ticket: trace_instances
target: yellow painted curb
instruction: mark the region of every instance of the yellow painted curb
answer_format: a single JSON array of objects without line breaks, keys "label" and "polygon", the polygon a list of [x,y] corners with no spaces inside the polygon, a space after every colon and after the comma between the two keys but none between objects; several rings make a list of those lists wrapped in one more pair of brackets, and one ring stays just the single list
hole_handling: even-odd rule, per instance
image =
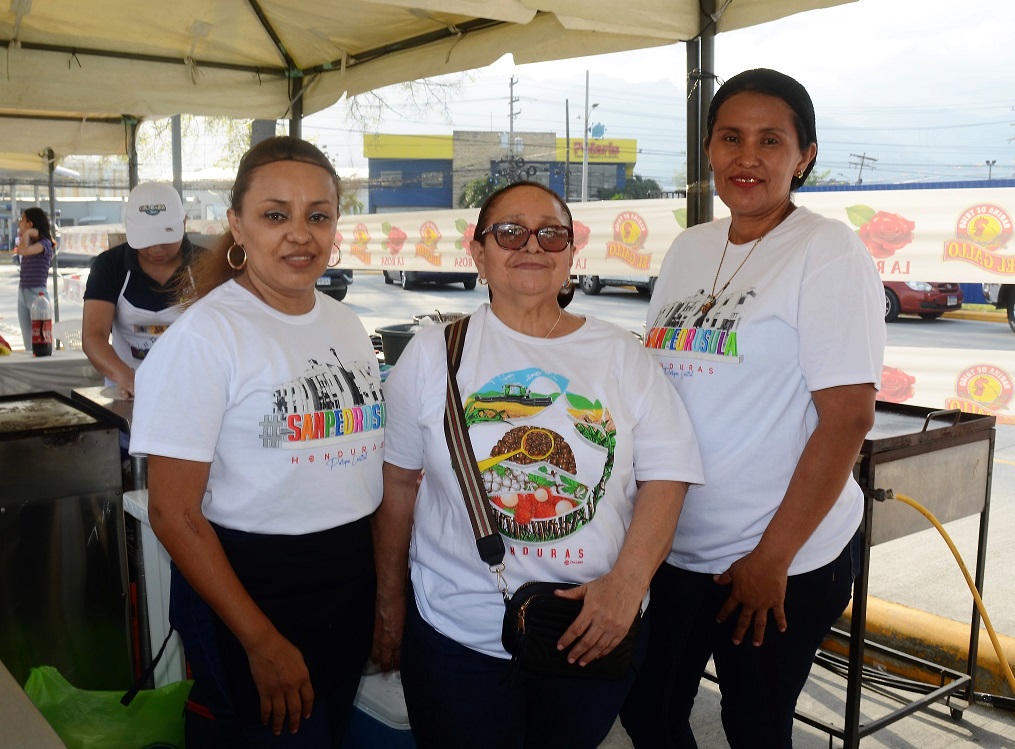
[{"label": "yellow painted curb", "polygon": [[1007,315],[1004,310],[990,311],[966,310],[958,310],[944,313],[943,317],[953,319],[960,319],[991,322],[1007,323]]},{"label": "yellow painted curb", "polygon": [[[971,624],[958,622],[923,611],[875,598],[869,596],[867,606],[867,640],[956,671],[965,672],[967,666]],[[978,641],[977,662],[974,686],[976,692],[1009,697],[1015,696],[1008,684],[998,656],[995,652],[987,632],[981,625]],[[939,679],[937,672],[879,654],[872,655],[868,652],[865,658],[866,664],[906,678],[938,685]],[[1015,638],[996,633],[1004,656],[1009,665],[1015,664]],[[823,649],[846,656],[849,644],[833,636],[822,645]],[[851,619],[851,606],[838,621],[837,628],[848,631]]]}]

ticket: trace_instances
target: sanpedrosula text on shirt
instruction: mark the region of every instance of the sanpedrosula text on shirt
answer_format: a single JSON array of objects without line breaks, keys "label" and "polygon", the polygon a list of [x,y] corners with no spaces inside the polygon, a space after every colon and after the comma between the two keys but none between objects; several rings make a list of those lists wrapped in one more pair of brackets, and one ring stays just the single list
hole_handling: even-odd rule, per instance
[{"label": "sanpedrosula text on shirt", "polygon": [[[263,447],[286,449],[326,448],[319,454],[301,455],[306,462],[322,460],[333,466],[353,464],[365,458],[367,454],[383,447],[383,430],[387,418],[381,390],[381,380],[367,362],[343,362],[332,352],[334,362],[310,359],[302,375],[275,387],[273,391],[273,411],[258,423]],[[300,462],[301,456],[292,457],[294,463]]]},{"label": "sanpedrosula text on shirt", "polygon": [[646,335],[645,347],[676,358],[690,358],[740,364],[743,360],[738,347],[738,328],[745,310],[757,295],[754,287],[718,297],[714,304],[708,304],[708,296],[704,289],[685,299],[668,304],[660,310],[653,325]]}]

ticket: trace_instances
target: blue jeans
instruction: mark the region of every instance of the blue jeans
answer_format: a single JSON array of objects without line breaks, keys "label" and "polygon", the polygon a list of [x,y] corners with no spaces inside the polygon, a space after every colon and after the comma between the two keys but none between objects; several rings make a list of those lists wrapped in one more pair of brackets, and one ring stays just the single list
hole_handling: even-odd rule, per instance
[{"label": "blue jeans", "polygon": [[44,285],[43,287],[29,287],[19,288],[18,295],[18,317],[25,351],[32,352],[32,345],[31,307],[41,291],[47,299],[50,299],[50,293]]},{"label": "blue jeans", "polygon": [[614,680],[535,677],[513,669],[511,661],[476,652],[439,633],[421,618],[410,592],[401,659],[401,676],[413,736],[418,749],[514,749],[544,747],[551,749],[594,749],[608,734],[646,653],[649,624],[646,616],[635,649],[634,662],[627,678]]},{"label": "blue jeans", "polygon": [[647,661],[621,712],[622,722],[636,747],[697,749],[689,720],[698,686],[710,656],[713,660],[721,692],[721,719],[731,749],[789,749],[792,745],[792,730],[796,703],[808,677],[816,651],[849,602],[859,554],[859,534],[831,563],[811,572],[789,576],[784,604],[788,628],[780,634],[770,613],[763,645],[755,648],[748,635],[738,647],[731,642],[737,618],[735,614],[720,624],[714,618],[729,596],[731,586],[716,585],[711,574],[694,573],[663,563],[651,585],[652,627]]}]

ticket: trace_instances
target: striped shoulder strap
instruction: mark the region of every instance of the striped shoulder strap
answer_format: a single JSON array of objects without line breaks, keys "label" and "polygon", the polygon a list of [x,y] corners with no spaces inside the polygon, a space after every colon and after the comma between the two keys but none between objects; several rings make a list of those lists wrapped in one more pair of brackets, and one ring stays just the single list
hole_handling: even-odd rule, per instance
[{"label": "striped shoulder strap", "polygon": [[493,520],[488,498],[477,464],[471,441],[469,437],[457,382],[457,374],[464,346],[469,317],[467,316],[448,324],[445,328],[448,362],[448,378],[444,424],[445,432],[451,455],[452,466],[461,487],[475,536],[479,553],[484,562],[492,567],[502,564],[505,553],[503,540]]}]

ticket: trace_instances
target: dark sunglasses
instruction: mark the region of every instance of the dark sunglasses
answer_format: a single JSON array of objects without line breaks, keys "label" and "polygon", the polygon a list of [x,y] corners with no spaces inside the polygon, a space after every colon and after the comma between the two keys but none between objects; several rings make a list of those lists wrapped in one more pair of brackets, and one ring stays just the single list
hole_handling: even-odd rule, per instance
[{"label": "dark sunglasses", "polygon": [[521,250],[527,243],[531,235],[535,235],[538,244],[544,251],[554,253],[564,251],[573,240],[573,231],[570,227],[562,226],[548,226],[533,230],[515,223],[495,223],[485,229],[480,233],[480,237],[492,233],[497,244],[504,249],[513,250]]}]

